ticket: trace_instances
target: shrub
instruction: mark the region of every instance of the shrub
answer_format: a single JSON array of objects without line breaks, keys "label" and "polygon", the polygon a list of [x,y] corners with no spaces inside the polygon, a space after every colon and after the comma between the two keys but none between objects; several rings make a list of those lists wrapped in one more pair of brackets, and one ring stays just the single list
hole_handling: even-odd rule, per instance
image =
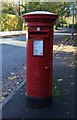
[{"label": "shrub", "polygon": [[14,15],[8,14],[2,14],[2,20],[0,25],[1,31],[13,31],[22,30],[26,28],[23,28],[23,25],[24,23],[21,17],[21,16]]},{"label": "shrub", "polygon": [[[77,24],[74,24],[74,28],[76,28],[77,30]],[[72,28],[72,24],[69,24],[69,28]]]}]

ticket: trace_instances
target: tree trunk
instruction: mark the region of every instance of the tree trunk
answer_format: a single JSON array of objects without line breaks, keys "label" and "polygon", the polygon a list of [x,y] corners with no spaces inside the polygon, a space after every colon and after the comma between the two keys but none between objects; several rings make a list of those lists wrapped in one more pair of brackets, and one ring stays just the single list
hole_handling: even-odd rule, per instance
[{"label": "tree trunk", "polygon": [[75,24],[77,24],[77,15],[75,15]]}]

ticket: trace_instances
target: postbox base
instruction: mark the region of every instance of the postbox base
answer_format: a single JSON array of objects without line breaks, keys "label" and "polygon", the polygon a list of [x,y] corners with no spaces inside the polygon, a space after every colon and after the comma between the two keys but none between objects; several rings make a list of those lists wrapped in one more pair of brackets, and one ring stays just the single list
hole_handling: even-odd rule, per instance
[{"label": "postbox base", "polygon": [[36,108],[34,109],[38,108],[42,108],[46,107],[52,103],[52,96],[45,97],[39,98],[41,97],[34,97],[26,95],[27,103],[28,107],[32,108]]}]

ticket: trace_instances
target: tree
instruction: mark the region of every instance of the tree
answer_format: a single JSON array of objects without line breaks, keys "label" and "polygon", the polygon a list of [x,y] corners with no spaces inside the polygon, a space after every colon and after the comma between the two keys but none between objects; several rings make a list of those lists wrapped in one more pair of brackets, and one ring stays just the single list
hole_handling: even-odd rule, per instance
[{"label": "tree", "polygon": [[20,7],[20,0],[19,1],[19,3],[16,3],[12,1],[10,1],[6,0],[2,2],[2,13],[9,14],[19,15],[20,17],[20,11],[21,13],[20,9],[21,5]]},{"label": "tree", "polygon": [[2,2],[2,13],[10,14],[14,14],[15,15],[16,14],[13,8],[13,4],[7,1],[3,1],[5,2]]},{"label": "tree", "polygon": [[43,10],[44,11],[48,11],[59,15],[59,19],[55,22],[56,28],[57,30],[57,26],[61,24],[59,23],[61,23],[63,27],[63,23],[65,23],[64,16],[70,16],[70,8],[69,10],[71,3],[69,2],[27,2],[23,5],[20,5],[25,9],[21,12],[23,13],[21,14],[33,11]]},{"label": "tree", "polygon": [[[64,15],[65,12],[67,12],[67,16],[68,14],[69,16],[70,12],[69,8],[71,3],[66,2],[68,3],[62,2],[27,2],[23,5],[21,5],[24,9],[22,13],[24,13],[38,10],[43,10],[52,12],[60,15]],[[65,9],[66,8],[68,9]]]}]

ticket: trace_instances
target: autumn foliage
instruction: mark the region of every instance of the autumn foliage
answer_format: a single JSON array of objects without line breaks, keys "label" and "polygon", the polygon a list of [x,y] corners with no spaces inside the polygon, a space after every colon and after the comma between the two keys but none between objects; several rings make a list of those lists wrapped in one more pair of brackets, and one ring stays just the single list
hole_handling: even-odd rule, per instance
[{"label": "autumn foliage", "polygon": [[23,21],[21,17],[21,16],[14,15],[8,14],[2,14],[2,20],[0,25],[1,31],[16,31],[20,30],[25,29]]}]

